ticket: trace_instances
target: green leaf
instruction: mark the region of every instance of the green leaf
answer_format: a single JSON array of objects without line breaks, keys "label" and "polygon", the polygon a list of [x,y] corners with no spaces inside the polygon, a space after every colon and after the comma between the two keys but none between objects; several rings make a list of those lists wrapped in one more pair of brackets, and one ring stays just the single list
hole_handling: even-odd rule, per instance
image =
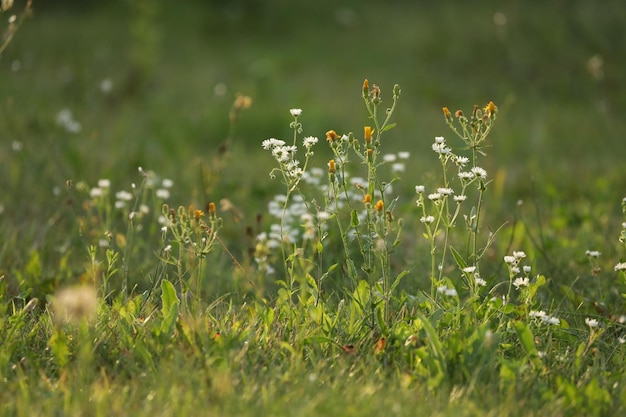
[{"label": "green leaf", "polygon": [[164,278],[161,283],[162,294],[161,295],[163,320],[160,327],[161,333],[167,336],[171,336],[175,327],[178,316],[180,301],[176,295],[176,291],[172,283]]},{"label": "green leaf", "polygon": [[390,292],[394,292],[394,291],[397,287],[403,278],[407,275],[409,271],[407,270],[403,271],[402,271],[395,279],[390,288]]},{"label": "green leaf", "polygon": [[351,227],[356,227],[360,224],[358,216],[358,212],[356,210],[352,210],[351,215]]},{"label": "green leaf", "polygon": [[468,266],[458,251],[451,246],[450,250],[459,268],[462,270]]},{"label": "green leaf", "polygon": [[386,131],[390,130],[396,127],[397,124],[396,123],[392,123],[386,126],[381,129],[380,133],[382,133]]}]

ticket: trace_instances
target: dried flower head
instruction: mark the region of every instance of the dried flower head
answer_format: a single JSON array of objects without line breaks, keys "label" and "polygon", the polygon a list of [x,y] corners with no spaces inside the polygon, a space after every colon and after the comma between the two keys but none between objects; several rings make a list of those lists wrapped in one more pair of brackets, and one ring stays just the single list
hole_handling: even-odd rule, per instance
[{"label": "dried flower head", "polygon": [[85,285],[81,285],[60,290],[53,297],[51,305],[54,320],[57,324],[76,323],[83,321],[91,322],[95,317],[97,310],[97,297],[96,290],[93,286]]},{"label": "dried flower head", "polygon": [[329,143],[333,143],[336,140],[340,138],[340,137],[334,130],[330,130],[326,132],[326,138]]}]

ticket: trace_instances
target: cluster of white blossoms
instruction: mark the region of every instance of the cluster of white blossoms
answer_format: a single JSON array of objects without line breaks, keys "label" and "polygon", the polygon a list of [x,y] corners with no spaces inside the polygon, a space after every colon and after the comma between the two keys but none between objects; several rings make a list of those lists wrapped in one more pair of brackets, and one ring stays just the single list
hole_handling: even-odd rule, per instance
[{"label": "cluster of white blossoms", "polygon": [[520,270],[520,261],[526,257],[525,252],[521,251],[514,251],[512,255],[504,256],[504,261],[509,269],[511,276],[519,274],[523,271],[526,276],[520,276],[515,278],[512,283],[518,291],[521,287],[526,287],[530,284],[530,280],[528,276],[531,270],[531,266],[523,266]]},{"label": "cluster of white blossoms", "polygon": [[560,323],[560,319],[556,317],[552,316],[549,316],[545,311],[541,310],[537,311],[536,310],[532,310],[528,313],[531,318],[535,318],[540,320],[540,322],[549,324],[554,325],[559,325]]}]

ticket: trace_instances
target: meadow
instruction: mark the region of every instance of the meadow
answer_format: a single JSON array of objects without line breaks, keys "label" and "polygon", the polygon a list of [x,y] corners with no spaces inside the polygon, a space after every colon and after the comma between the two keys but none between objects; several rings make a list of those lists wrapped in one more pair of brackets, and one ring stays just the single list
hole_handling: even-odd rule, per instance
[{"label": "meadow", "polygon": [[255,0],[166,2],[162,1],[34,2],[29,16],[20,15],[27,2],[3,2],[0,29],[14,35],[0,51],[0,409],[1,415],[239,415],[347,415],[518,416],[621,415],[626,408],[626,169],[623,163],[626,101],[625,10],[620,1],[516,2],[319,1],[307,3]]}]

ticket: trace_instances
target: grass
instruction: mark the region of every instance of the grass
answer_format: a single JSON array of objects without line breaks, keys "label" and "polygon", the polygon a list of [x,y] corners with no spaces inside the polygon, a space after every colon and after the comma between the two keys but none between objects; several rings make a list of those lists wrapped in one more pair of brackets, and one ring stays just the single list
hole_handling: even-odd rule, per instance
[{"label": "grass", "polygon": [[[23,24],[0,59],[1,108],[0,197],[0,400],[5,415],[414,415],[617,415],[624,410],[624,273],[614,269],[624,259],[622,199],[624,195],[623,134],[626,130],[619,110],[625,106],[621,27],[625,12],[617,0],[598,7],[587,2],[488,5],[357,2],[301,4],[287,2],[184,2],[172,10],[163,2],[121,2],[104,5],[67,2],[34,5],[34,15]],[[300,163],[312,177],[290,174],[292,157],[277,160],[261,143],[272,136],[298,146]],[[461,110],[486,136],[453,133],[446,124],[462,130],[462,118],[442,116],[442,106]],[[484,167],[488,176],[459,180],[456,155],[469,157],[462,171]],[[451,152],[433,152],[433,137],[444,136]],[[306,135],[320,138],[308,156],[301,142]],[[383,120],[395,94],[398,102],[388,123]],[[325,132],[332,129],[340,134],[327,144]],[[391,153],[405,171],[392,171]],[[481,105],[477,120],[471,118],[473,103]],[[380,85],[382,102],[378,104],[374,84]],[[299,233],[299,237],[283,241],[284,233]],[[362,177],[360,189],[349,185],[357,177]],[[452,198],[461,194],[468,199],[459,205]],[[445,196],[427,197],[441,187]]]}]

